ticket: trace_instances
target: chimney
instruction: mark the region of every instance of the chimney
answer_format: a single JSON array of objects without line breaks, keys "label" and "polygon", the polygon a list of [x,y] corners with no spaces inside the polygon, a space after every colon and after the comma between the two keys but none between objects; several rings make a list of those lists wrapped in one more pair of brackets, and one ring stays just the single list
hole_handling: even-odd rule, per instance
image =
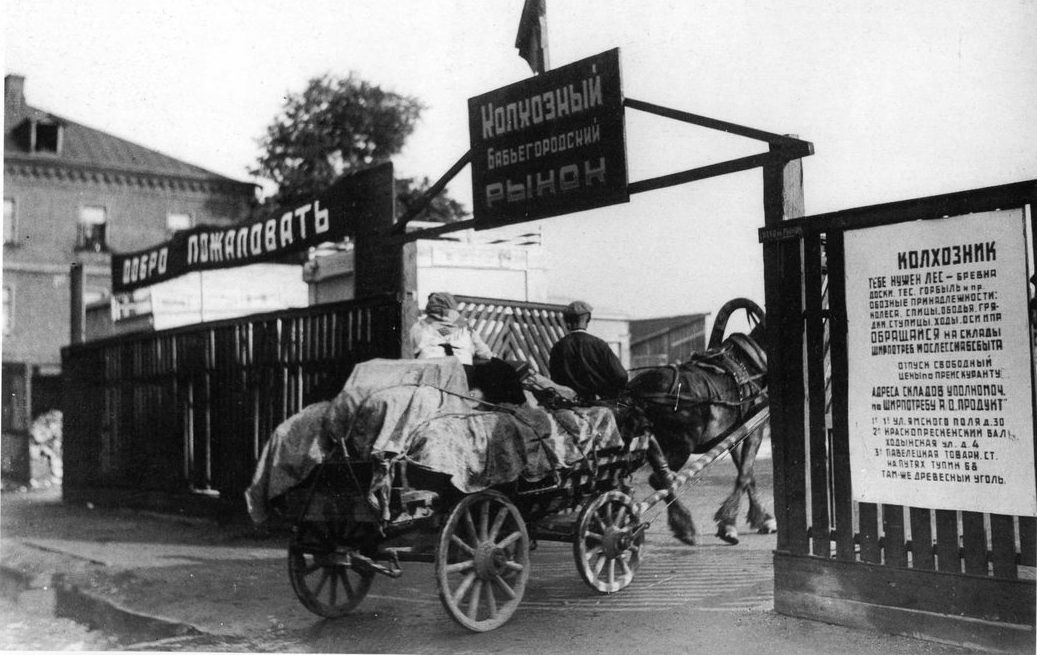
[{"label": "chimney", "polygon": [[24,87],[25,79],[23,75],[10,74],[5,76],[4,80],[5,84],[5,109],[11,109],[15,111],[21,111],[25,103],[24,96]]}]

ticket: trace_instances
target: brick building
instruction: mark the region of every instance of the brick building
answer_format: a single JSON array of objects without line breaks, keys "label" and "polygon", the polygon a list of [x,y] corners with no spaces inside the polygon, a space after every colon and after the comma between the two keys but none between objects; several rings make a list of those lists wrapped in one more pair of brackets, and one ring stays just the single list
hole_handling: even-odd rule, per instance
[{"label": "brick building", "polygon": [[25,475],[20,446],[31,418],[60,404],[60,348],[70,342],[69,270],[74,262],[84,269],[84,295],[87,302],[107,297],[110,287],[110,253],[138,250],[167,239],[173,231],[197,224],[230,224],[246,218],[257,192],[254,184],[234,180],[26,104],[24,77],[5,75],[3,307],[3,470],[6,477]]}]

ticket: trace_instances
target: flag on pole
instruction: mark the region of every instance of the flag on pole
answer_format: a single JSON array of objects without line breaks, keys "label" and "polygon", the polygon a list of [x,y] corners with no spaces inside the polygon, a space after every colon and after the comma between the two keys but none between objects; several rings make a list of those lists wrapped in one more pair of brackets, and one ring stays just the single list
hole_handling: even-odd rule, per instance
[{"label": "flag on pole", "polygon": [[546,0],[525,0],[516,39],[515,46],[519,51],[519,55],[527,61],[535,74],[543,73],[548,69],[547,56]]}]

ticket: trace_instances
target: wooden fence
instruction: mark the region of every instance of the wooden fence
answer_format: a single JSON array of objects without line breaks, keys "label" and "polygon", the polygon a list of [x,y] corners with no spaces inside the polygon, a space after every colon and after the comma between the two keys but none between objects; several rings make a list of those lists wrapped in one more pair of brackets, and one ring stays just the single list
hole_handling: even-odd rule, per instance
[{"label": "wooden fence", "polygon": [[851,486],[851,436],[849,422],[846,276],[853,274],[844,267],[844,233],[851,229],[1020,207],[1037,201],[1037,181],[793,220],[763,230],[769,338],[771,421],[774,442],[775,506],[780,528],[775,559],[775,610],[787,614],[997,650],[1033,652],[1034,642],[1037,523],[1034,517],[915,507],[909,497],[897,505],[854,501]]},{"label": "wooden fence", "polygon": [[239,505],[263,444],[278,424],[307,404],[335,396],[357,362],[376,357],[399,357],[400,348],[400,306],[393,297],[379,297],[210,323],[153,333],[128,335],[66,348],[62,352],[65,377],[64,488],[66,496],[109,490],[129,490],[147,495],[198,492]]},{"label": "wooden fence", "polygon": [[566,334],[561,305],[513,301],[467,296],[457,296],[461,311],[495,354],[504,359],[528,362],[541,374],[548,375],[548,362],[551,346]]},{"label": "wooden fence", "polygon": [[[65,470],[63,486],[66,498],[111,496],[120,501],[152,506],[210,498],[219,502],[202,501],[222,511],[239,507],[262,448],[277,425],[309,403],[334,397],[358,362],[377,357],[399,358],[401,347],[400,305],[393,297],[385,296],[189,326],[155,333],[134,334],[68,347],[62,352],[65,381]],[[461,310],[501,358],[531,362],[538,371],[546,372],[550,346],[564,334],[560,306],[460,296]]]}]

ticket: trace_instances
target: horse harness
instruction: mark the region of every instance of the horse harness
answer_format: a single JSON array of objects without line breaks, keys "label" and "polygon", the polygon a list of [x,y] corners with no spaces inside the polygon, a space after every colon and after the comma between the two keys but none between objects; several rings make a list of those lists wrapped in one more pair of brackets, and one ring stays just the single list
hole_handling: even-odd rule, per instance
[{"label": "horse harness", "polygon": [[[720,347],[704,353],[694,354],[687,362],[667,365],[673,374],[669,389],[664,393],[650,393],[639,396],[644,400],[661,404],[672,404],[674,413],[682,406],[709,404],[740,408],[752,403],[765,393],[765,380],[767,368],[765,352],[750,338],[741,334],[732,334]],[[695,374],[701,372],[730,376],[738,392],[737,400],[724,398],[714,385],[706,382],[710,392],[707,397],[685,393],[683,373]]]}]

